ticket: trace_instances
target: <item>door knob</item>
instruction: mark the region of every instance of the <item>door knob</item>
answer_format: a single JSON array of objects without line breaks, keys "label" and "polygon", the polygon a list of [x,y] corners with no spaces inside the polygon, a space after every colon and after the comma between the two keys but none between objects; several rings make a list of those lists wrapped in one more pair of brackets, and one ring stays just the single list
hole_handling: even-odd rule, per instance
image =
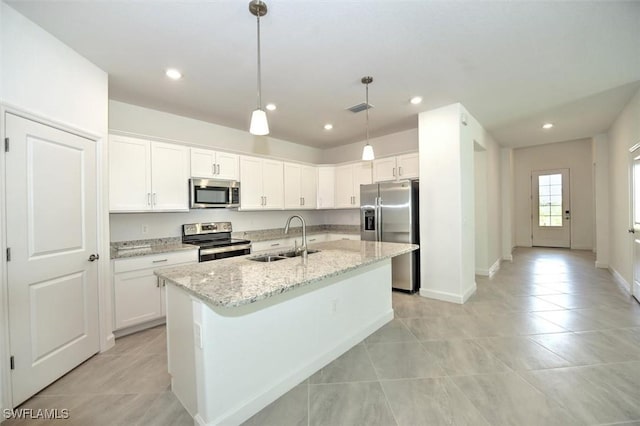
[{"label": "door knob", "polygon": [[632,229],[628,229],[628,233],[635,234],[635,229],[631,228]]},{"label": "door knob", "polygon": [[88,260],[92,262],[99,259],[99,254],[92,254],[90,255]]}]

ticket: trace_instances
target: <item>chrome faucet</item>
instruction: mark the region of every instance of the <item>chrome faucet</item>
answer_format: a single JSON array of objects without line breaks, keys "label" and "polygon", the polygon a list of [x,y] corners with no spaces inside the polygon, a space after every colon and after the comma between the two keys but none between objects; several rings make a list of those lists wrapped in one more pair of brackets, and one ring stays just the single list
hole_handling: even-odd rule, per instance
[{"label": "chrome faucet", "polygon": [[308,255],[307,247],[306,232],[306,224],[304,219],[299,215],[293,215],[288,218],[284,231],[285,234],[288,234],[290,225],[292,219],[296,218],[300,219],[302,226],[302,246],[295,248],[296,253],[301,253],[303,260],[306,260]]}]

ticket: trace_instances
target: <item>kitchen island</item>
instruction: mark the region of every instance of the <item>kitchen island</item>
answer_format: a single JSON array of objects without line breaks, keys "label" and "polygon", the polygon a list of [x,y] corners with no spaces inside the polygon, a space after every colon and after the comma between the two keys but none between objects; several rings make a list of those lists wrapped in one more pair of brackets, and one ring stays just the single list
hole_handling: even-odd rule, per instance
[{"label": "kitchen island", "polygon": [[251,260],[256,254],[156,271],[157,276],[167,284],[167,319],[169,372],[172,376],[172,390],[198,424],[219,425],[238,424],[244,421],[315,372],[354,346],[393,318],[391,302],[391,258],[417,249],[417,245],[344,240],[315,244],[312,248],[320,251],[309,255],[306,263],[300,256],[272,262],[259,262]]}]

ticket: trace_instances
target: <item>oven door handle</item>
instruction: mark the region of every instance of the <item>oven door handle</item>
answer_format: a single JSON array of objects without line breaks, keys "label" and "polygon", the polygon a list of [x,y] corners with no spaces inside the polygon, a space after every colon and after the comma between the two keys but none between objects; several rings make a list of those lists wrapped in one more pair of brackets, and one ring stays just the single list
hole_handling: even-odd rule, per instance
[{"label": "oven door handle", "polygon": [[222,253],[235,251],[239,251],[249,249],[251,249],[251,244],[243,244],[241,245],[237,245],[225,247],[217,248],[204,249],[200,249],[200,256],[205,255]]}]

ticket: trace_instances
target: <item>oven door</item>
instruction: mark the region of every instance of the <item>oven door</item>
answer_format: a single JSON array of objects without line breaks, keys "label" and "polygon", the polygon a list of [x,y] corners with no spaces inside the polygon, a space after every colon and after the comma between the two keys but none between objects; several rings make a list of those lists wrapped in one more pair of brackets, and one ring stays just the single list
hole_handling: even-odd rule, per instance
[{"label": "oven door", "polygon": [[234,181],[218,181],[206,179],[191,179],[190,184],[190,206],[192,209],[201,208],[227,208],[239,206],[239,183]]},{"label": "oven door", "polygon": [[231,257],[246,255],[251,253],[251,244],[240,244],[242,245],[237,245],[213,248],[204,249],[200,249],[199,262],[203,262],[213,260],[221,259]]}]

